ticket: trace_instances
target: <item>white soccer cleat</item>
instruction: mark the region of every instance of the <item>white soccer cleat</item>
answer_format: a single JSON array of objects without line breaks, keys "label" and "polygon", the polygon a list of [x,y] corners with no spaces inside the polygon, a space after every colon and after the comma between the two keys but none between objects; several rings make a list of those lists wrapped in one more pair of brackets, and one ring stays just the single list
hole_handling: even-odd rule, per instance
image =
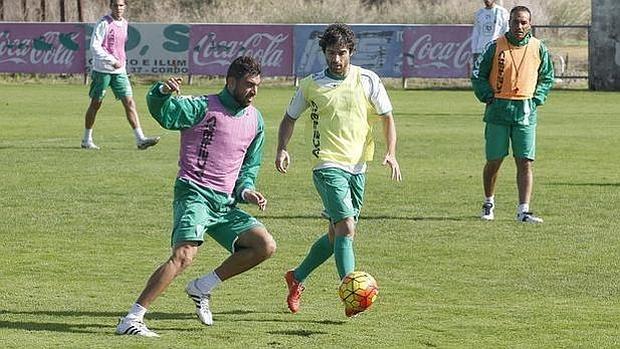
[{"label": "white soccer cleat", "polygon": [[494,220],[494,204],[492,203],[484,203],[482,206],[481,219],[485,221],[490,221]]},{"label": "white soccer cleat", "polygon": [[119,322],[116,328],[116,334],[121,335],[134,335],[146,337],[160,337],[156,332],[149,330],[143,322],[136,319],[124,317],[119,319]]},{"label": "white soccer cleat", "polygon": [[144,150],[148,148],[157,144],[159,143],[160,137],[155,137],[151,138],[145,138],[137,142],[137,148],[141,150]]},{"label": "white soccer cleat", "polygon": [[516,219],[518,221],[524,223],[538,224],[543,223],[543,219],[534,215],[532,212],[523,212],[517,214]]},{"label": "white soccer cleat", "polygon": [[91,141],[82,141],[81,144],[81,148],[84,149],[94,150],[98,150],[101,148],[95,144]]},{"label": "white soccer cleat", "polygon": [[186,288],[186,292],[189,298],[195,303],[196,307],[196,313],[200,321],[204,324],[209,326],[213,325],[213,321],[212,314],[210,310],[210,302],[211,294],[204,294],[197,288],[195,284],[197,280],[193,280],[188,283]]}]

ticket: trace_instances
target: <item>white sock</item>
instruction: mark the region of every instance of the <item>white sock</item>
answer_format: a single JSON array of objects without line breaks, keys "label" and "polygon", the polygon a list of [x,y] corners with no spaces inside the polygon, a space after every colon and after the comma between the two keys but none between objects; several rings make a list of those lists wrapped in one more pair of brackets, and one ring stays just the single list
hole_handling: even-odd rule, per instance
[{"label": "white sock", "polygon": [[138,303],[134,303],[127,315],[126,317],[128,318],[132,318],[137,320],[143,322],[144,315],[146,314],[147,310],[147,309],[142,306]]},{"label": "white sock", "polygon": [[143,140],[145,137],[141,128],[142,127],[137,127],[133,130],[137,142]]},{"label": "white sock", "polygon": [[491,197],[485,197],[484,203],[492,203],[490,204],[494,205],[494,196],[489,196]]},{"label": "white sock", "polygon": [[529,203],[522,203],[524,204],[519,204],[518,207],[517,212],[520,213],[529,212]]},{"label": "white sock", "polygon": [[217,274],[213,271],[196,280],[196,284],[197,288],[204,294],[208,294],[217,286],[222,282]]},{"label": "white sock", "polygon": [[92,135],[93,131],[92,127],[91,129],[86,128],[84,129],[83,142],[86,143],[91,143],[92,141]]}]

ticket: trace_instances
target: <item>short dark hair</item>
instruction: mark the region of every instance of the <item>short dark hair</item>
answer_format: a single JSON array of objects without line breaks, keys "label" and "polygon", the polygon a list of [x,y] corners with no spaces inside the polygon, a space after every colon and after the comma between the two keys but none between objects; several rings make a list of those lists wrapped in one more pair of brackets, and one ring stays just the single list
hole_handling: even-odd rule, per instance
[{"label": "short dark hair", "polygon": [[345,46],[351,52],[349,53],[353,53],[355,49],[355,34],[349,26],[343,23],[336,23],[328,26],[320,37],[319,41],[319,45],[324,53],[328,46],[339,45]]},{"label": "short dark hair", "polygon": [[512,18],[513,14],[519,12],[526,12],[529,14],[530,20],[531,22],[532,16],[530,9],[524,6],[516,6],[510,10],[510,18]]},{"label": "short dark hair", "polygon": [[[116,0],[110,0],[109,2],[109,6],[112,6],[114,1]],[[130,0],[125,0],[125,5],[127,6],[129,1]]]},{"label": "short dark hair", "polygon": [[259,62],[250,56],[241,56],[237,57],[230,65],[226,77],[234,77],[237,81],[241,79],[247,75],[252,76],[257,76],[261,74],[261,66]]}]

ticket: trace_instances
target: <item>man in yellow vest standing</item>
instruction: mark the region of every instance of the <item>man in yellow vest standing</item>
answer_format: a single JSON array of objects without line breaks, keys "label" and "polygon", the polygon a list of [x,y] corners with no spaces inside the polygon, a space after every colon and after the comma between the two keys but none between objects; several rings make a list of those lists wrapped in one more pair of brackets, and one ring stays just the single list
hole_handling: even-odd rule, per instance
[{"label": "man in yellow vest standing", "polygon": [[554,80],[553,66],[547,49],[542,42],[531,35],[531,12],[526,6],[516,6],[510,11],[509,31],[489,45],[482,54],[482,58],[477,60],[473,70],[471,79],[476,97],[487,106],[484,114],[485,130],[485,149],[487,161],[483,169],[484,198],[481,219],[489,221],[494,219],[495,199],[495,185],[503,159],[507,156],[510,144],[516,164],[519,201],[516,218],[518,222],[531,223],[543,223],[542,218],[535,216],[530,209],[530,203],[533,185],[533,162],[535,158],[535,147],[537,116],[537,108],[545,103]]},{"label": "man in yellow vest standing", "polygon": [[[305,287],[303,283],[310,273],[333,255],[340,279],[355,269],[353,242],[357,220],[363,204],[366,166],[366,161],[372,160],[374,148],[372,131],[371,116],[380,115],[387,149],[383,158],[383,165],[389,166],[392,180],[401,181],[401,173],[396,157],[396,133],[390,100],[380,79],[374,72],[351,64],[350,60],[355,50],[355,35],[349,26],[339,23],[328,26],[320,37],[319,44],[326,58],[327,68],[303,79],[287,109],[279,128],[277,152],[275,162],[276,170],[285,174],[291,159],[286,149],[293,133],[295,123],[305,110],[310,109],[309,121],[312,132],[310,136],[312,147],[310,154],[314,157],[313,180],[324,207],[324,216],[329,219],[328,232],[319,237],[311,247],[308,254],[298,267],[287,272],[285,276],[289,291],[287,301],[290,312],[299,312],[301,294]],[[345,316],[355,316],[357,310],[345,308]]]}]

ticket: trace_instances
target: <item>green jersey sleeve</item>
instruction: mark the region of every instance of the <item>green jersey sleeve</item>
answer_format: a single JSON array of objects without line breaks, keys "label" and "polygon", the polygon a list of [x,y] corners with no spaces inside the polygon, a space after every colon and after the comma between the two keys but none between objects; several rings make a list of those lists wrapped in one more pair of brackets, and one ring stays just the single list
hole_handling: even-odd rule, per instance
[{"label": "green jersey sleeve", "polygon": [[545,102],[554,82],[554,70],[552,61],[548,50],[546,46],[541,42],[540,47],[540,53],[541,63],[538,70],[538,79],[536,88],[532,99],[537,106],[543,105]]},{"label": "green jersey sleeve", "polygon": [[475,96],[482,102],[485,103],[489,102],[494,96],[494,92],[492,87],[489,83],[489,78],[496,49],[496,44],[494,40],[493,42],[489,44],[485,50],[474,64],[472,71],[471,81]]},{"label": "green jersey sleeve", "polygon": [[233,192],[237,201],[242,203],[246,201],[240,196],[245,189],[251,190],[255,190],[255,185],[262,160],[262,155],[265,138],[264,131],[264,121],[261,113],[257,109],[258,115],[258,120],[257,133],[247,151],[237,180]]},{"label": "green jersey sleeve", "polygon": [[152,86],[146,97],[148,109],[153,118],[164,128],[170,130],[179,130],[192,127],[200,122],[204,117],[208,109],[208,101],[207,96],[173,96],[170,94],[165,94],[160,91],[161,81]]}]

